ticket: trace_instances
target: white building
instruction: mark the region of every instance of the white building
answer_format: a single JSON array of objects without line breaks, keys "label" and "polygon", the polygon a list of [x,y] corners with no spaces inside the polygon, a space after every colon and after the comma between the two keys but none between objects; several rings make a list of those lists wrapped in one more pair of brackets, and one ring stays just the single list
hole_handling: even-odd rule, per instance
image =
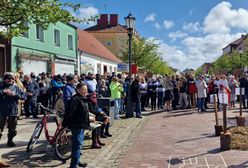
[{"label": "white building", "polygon": [[99,41],[92,35],[82,30],[78,30],[78,37],[79,35],[78,44],[79,55],[78,60],[78,66],[79,64],[78,70],[80,70],[80,74],[85,73],[86,75],[89,71],[90,72],[94,74],[101,74],[101,75],[107,72],[111,74],[113,72],[117,72],[117,66],[121,61],[111,52]]}]

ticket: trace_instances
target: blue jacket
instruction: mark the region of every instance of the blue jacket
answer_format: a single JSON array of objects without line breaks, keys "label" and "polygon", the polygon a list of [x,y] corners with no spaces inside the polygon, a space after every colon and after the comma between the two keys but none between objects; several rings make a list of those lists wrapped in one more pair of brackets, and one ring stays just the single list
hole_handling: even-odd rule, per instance
[{"label": "blue jacket", "polygon": [[[27,98],[27,94],[24,92],[17,86],[13,84],[12,85],[8,85],[3,82],[4,83],[0,83],[0,115],[1,117],[12,116],[17,116],[18,110],[18,100],[20,99],[25,100]],[[12,97],[7,95],[8,94],[3,93],[4,88],[5,89],[9,89],[14,92],[15,92],[16,95]]]},{"label": "blue jacket", "polygon": [[32,96],[28,96],[28,101],[36,102],[37,100],[37,98],[39,95],[40,90],[39,87],[38,83],[35,81],[30,82],[32,83],[27,83],[25,80],[23,83],[25,87],[27,92],[31,92],[33,94]]},{"label": "blue jacket", "polygon": [[71,99],[74,94],[76,94],[76,93],[75,89],[73,85],[66,84],[63,90],[63,97],[65,108],[67,108]]}]

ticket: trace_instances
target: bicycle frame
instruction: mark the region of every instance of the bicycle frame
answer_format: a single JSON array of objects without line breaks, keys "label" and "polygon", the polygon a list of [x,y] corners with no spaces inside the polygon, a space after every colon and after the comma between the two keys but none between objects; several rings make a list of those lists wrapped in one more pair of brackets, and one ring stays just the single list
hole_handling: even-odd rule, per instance
[{"label": "bicycle frame", "polygon": [[49,115],[44,114],[43,118],[42,119],[42,123],[44,127],[45,135],[46,138],[50,145],[53,145],[55,143],[56,137],[59,131],[62,127],[61,124],[60,125],[55,117],[56,127],[57,125],[57,127],[55,132],[53,136],[50,136],[49,133],[48,129],[47,118]]}]

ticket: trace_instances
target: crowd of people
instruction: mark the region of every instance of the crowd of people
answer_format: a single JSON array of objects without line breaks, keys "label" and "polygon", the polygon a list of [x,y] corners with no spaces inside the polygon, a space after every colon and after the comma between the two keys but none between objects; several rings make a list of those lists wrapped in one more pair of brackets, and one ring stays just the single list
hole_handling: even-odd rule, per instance
[{"label": "crowd of people", "polygon": [[[112,136],[109,130],[110,126],[109,109],[108,105],[99,107],[97,99],[100,97],[106,97],[114,100],[114,120],[120,120],[120,114],[124,114],[127,110],[129,89],[129,79],[123,74],[112,73],[110,76],[107,72],[103,75],[89,73],[80,75],[66,74],[53,76],[49,73],[41,73],[37,75],[33,73],[24,75],[22,71],[15,73],[6,72],[0,85],[0,139],[7,121],[8,127],[8,137],[7,146],[11,147],[15,146],[13,139],[16,135],[17,120],[22,118],[23,114],[27,120],[31,116],[38,118],[38,114],[43,112],[37,108],[37,102],[41,103],[45,106],[55,110],[60,123],[67,127],[71,128],[73,138],[71,167],[85,167],[87,164],[79,162],[81,149],[84,137],[84,130],[94,126],[92,133],[92,148],[98,149],[105,145],[100,138],[106,138]],[[239,87],[245,88],[245,92],[242,98],[244,107],[248,107],[245,103],[248,96],[248,82],[247,78],[244,74],[240,79],[230,75],[227,78],[225,75],[217,76],[208,76],[200,75],[196,77],[190,74],[185,75],[167,76],[154,76],[150,78],[137,76],[134,77],[130,86],[130,96],[135,113],[137,118],[142,118],[142,111],[153,110],[159,109],[168,111],[172,110],[198,107],[199,112],[204,112],[208,107],[207,105],[210,100],[210,94],[227,93],[229,100],[229,104],[231,108],[235,106],[237,98],[236,88]],[[102,123],[97,125],[96,121]]]}]

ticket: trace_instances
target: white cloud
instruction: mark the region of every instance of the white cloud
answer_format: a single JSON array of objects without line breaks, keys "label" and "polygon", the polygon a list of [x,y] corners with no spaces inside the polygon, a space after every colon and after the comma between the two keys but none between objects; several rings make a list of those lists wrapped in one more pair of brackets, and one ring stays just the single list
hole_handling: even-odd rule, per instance
[{"label": "white cloud", "polygon": [[184,33],[180,31],[175,31],[177,32],[170,32],[168,36],[173,40],[171,41],[174,41],[178,38],[184,38],[188,36],[188,34],[186,33]]},{"label": "white cloud", "polygon": [[[93,6],[91,5],[83,5],[85,6],[81,8],[75,13],[74,11],[70,10],[69,10],[72,14],[74,16],[80,19],[90,19],[92,17],[99,15],[99,10]],[[86,25],[88,26],[92,26],[96,24],[96,21],[90,21],[89,24],[83,23],[84,26],[83,27]],[[80,27],[83,25],[79,25]]]},{"label": "white cloud", "polygon": [[161,27],[159,23],[157,22],[155,22],[152,26],[156,28],[157,29],[161,29]]},{"label": "white cloud", "polygon": [[163,25],[165,29],[169,29],[174,26],[174,22],[173,21],[165,20],[164,19]]},{"label": "white cloud", "polygon": [[[167,43],[160,41],[160,46],[159,50],[162,54],[163,57],[171,66],[181,70],[188,68],[193,68],[195,69],[202,65],[205,62],[212,62],[222,55],[222,49],[229,44],[240,37],[242,33],[233,33],[239,30],[242,32],[246,29],[248,29],[248,10],[242,9],[232,9],[232,5],[228,2],[221,2],[211,9],[204,21],[203,26],[198,22],[192,23],[185,23],[183,26],[181,31],[171,32],[168,36],[173,39],[182,38],[181,45],[176,46],[172,46]],[[204,34],[199,36],[186,34],[185,31],[190,32],[200,32],[204,31]]]},{"label": "white cloud", "polygon": [[183,24],[183,28],[181,28],[185,31],[193,32],[197,32],[201,30],[200,23],[198,22],[193,23],[189,22],[190,23],[185,23]]},{"label": "white cloud", "polygon": [[156,19],[156,14],[154,13],[149,14],[145,19],[144,22],[154,22]]},{"label": "white cloud", "polygon": [[204,29],[205,33],[221,33],[223,34],[230,33],[232,28],[248,29],[248,11],[242,8],[236,9],[231,9],[232,7],[231,3],[229,2],[224,1],[220,3],[211,10],[206,18],[205,17],[204,24]]}]

